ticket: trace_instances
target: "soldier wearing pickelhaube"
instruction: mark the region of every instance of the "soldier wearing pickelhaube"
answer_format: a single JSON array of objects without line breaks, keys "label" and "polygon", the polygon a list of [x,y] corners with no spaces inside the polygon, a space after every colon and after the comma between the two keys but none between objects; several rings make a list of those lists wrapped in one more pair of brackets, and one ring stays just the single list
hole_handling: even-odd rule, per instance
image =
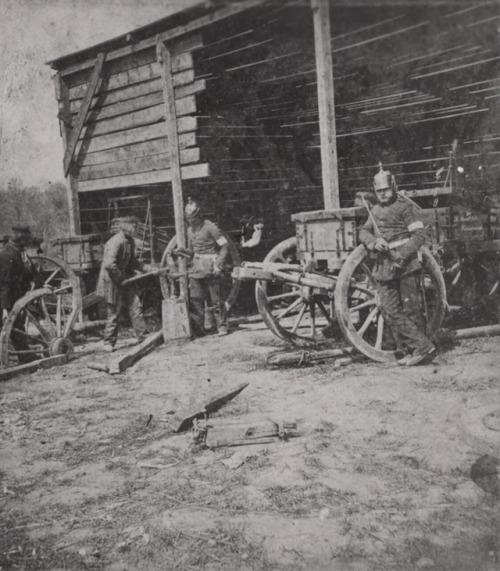
[{"label": "soldier wearing pickelhaube", "polygon": [[213,308],[218,335],[223,336],[228,334],[227,315],[225,306],[221,296],[221,275],[229,253],[229,244],[224,235],[216,224],[203,218],[198,204],[190,198],[185,206],[185,217],[188,227],[187,232],[188,252],[192,259],[189,275],[189,303],[191,319],[195,335],[201,336],[206,333],[204,326],[205,304]]},{"label": "soldier wearing pickelhaube", "polygon": [[419,248],[425,243],[425,228],[417,208],[408,200],[398,195],[394,176],[381,166],[374,178],[374,192],[378,201],[371,210],[371,215],[360,230],[359,239],[369,250],[377,253],[373,274],[377,282],[381,312],[395,335],[400,355],[398,365],[415,365],[432,359],[436,351],[434,345],[425,334],[425,322],[420,302],[421,265],[418,254]]},{"label": "soldier wearing pickelhaube", "polygon": [[[16,301],[29,291],[34,277],[25,249],[31,239],[30,226],[18,225],[12,227],[12,231],[8,242],[0,252],[0,306],[2,317],[2,323],[6,320]],[[35,356],[22,353],[29,350],[26,336],[23,316],[19,315],[14,325],[11,339],[15,350],[19,351],[18,360],[22,363],[34,360]]]}]

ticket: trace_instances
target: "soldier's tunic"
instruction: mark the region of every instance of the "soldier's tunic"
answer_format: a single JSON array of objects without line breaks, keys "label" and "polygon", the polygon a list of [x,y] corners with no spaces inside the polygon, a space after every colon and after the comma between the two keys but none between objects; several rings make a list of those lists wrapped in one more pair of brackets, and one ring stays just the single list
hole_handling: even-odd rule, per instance
[{"label": "soldier's tunic", "polygon": [[[34,278],[33,273],[29,267],[24,255],[24,251],[18,248],[15,244],[8,242],[4,248],[0,251],[0,315],[2,315],[4,309],[10,312],[17,300],[30,290],[30,283]],[[20,315],[14,324],[14,329],[18,331],[12,331],[11,339],[15,349],[18,351],[25,351],[29,349],[26,336],[21,333],[24,331],[24,315]],[[23,363],[32,359],[32,357],[20,355],[19,362]]]},{"label": "soldier's tunic", "polygon": [[124,287],[120,286],[124,280],[133,276],[136,270],[142,271],[143,266],[137,259],[135,253],[135,244],[132,237],[126,236],[124,232],[120,231],[109,239],[105,246],[103,260],[97,284],[96,293],[105,299],[107,306],[107,320],[104,333],[104,342],[114,346],[117,340],[118,332],[118,321],[120,312],[123,308],[127,309],[137,340],[142,341],[148,333],[143,315],[142,306],[134,284]]},{"label": "soldier's tunic", "polygon": [[[425,334],[425,324],[420,301],[420,289],[421,265],[418,255],[418,251],[425,241],[425,229],[417,209],[410,203],[398,196],[393,202],[387,205],[377,204],[372,208],[371,212],[378,228],[379,236],[369,216],[359,233],[359,240],[368,246],[381,236],[389,243],[390,252],[377,252],[373,275],[377,281],[381,312],[394,333],[399,350],[405,344],[410,350],[424,352],[431,348],[432,344]],[[394,259],[402,266],[401,270],[394,267]]]},{"label": "soldier's tunic", "polygon": [[220,276],[214,274],[214,268],[223,269],[229,252],[228,242],[216,224],[208,220],[204,220],[200,226],[194,227],[188,227],[187,235],[188,247],[194,254],[190,270],[189,282],[190,300],[190,313],[196,333],[204,334],[204,319],[205,303],[213,308],[217,329],[227,328],[227,313],[221,295],[220,286],[221,288]]}]

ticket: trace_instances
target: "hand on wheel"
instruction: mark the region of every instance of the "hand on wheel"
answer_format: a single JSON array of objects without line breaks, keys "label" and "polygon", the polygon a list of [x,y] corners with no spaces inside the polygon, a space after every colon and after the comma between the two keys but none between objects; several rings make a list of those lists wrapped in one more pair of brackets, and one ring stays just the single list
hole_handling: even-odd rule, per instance
[{"label": "hand on wheel", "polygon": [[376,239],[373,243],[373,249],[379,252],[382,252],[389,251],[389,245],[387,241],[383,238],[381,237]]}]

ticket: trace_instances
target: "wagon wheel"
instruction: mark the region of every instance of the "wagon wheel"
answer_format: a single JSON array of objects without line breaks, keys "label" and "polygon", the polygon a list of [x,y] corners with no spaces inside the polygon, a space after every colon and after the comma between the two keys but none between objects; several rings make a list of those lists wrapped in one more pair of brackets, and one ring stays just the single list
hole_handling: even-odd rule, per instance
[{"label": "wagon wheel", "polygon": [[45,357],[71,352],[73,347],[68,338],[81,308],[77,296],[73,295],[73,285],[67,284],[57,288],[45,287],[30,291],[24,296],[17,300],[6,321],[3,326],[0,336],[0,362],[5,367],[9,367]]},{"label": "wagon wheel", "polygon": [[[345,337],[354,347],[367,356],[377,361],[384,362],[395,360],[395,345],[392,333],[380,313],[374,280],[371,270],[374,258],[361,244],[352,253],[343,265],[338,277],[335,293],[335,308],[339,324]],[[446,307],[446,292],[445,283],[438,264],[428,249],[423,247],[423,287],[422,304],[427,317],[427,333],[430,337],[441,327]]]},{"label": "wagon wheel", "polygon": [[[237,297],[240,286],[240,281],[231,279],[231,272],[234,267],[238,267],[241,263],[237,247],[234,242],[228,235],[224,233],[229,245],[229,257],[221,277],[222,291],[222,298],[225,302],[228,310],[232,307]],[[169,267],[172,272],[179,272],[178,262],[172,258],[171,254],[177,245],[177,240],[175,235],[168,244],[162,256],[160,267]],[[160,275],[160,284],[163,297],[165,299],[169,298],[172,284],[166,275]],[[174,288],[178,288],[178,284],[174,284]]]},{"label": "wagon wheel", "polygon": [[48,286],[53,289],[59,289],[64,286],[71,285],[71,289],[66,289],[66,295],[71,294],[75,299],[75,303],[80,304],[80,306],[82,301],[81,290],[79,286],[79,279],[69,265],[62,259],[45,255],[38,255],[29,257],[33,269],[37,276],[36,283],[36,287],[43,287]]},{"label": "wagon wheel", "polygon": [[[279,337],[298,346],[307,347],[313,347],[324,343],[331,337],[338,327],[335,320],[332,292],[280,281],[272,282],[262,280],[256,282],[256,300],[259,311],[268,327]],[[297,251],[297,241],[295,237],[291,237],[276,245],[266,256],[263,263],[269,263],[298,264]],[[301,273],[288,270],[282,273]]]}]

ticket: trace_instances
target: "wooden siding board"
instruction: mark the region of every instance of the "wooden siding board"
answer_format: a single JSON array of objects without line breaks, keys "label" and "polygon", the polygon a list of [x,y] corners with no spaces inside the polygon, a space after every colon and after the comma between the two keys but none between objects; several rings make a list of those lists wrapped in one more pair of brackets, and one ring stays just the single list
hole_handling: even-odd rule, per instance
[{"label": "wooden siding board", "polygon": [[[136,186],[142,186],[152,184],[159,184],[171,181],[171,174],[170,169],[163,169],[163,170],[119,176],[102,179],[83,181],[79,183],[78,191],[79,193],[117,188],[122,188]],[[182,180],[207,177],[209,176],[209,167],[208,163],[198,163],[200,164],[184,166],[181,169]]]},{"label": "wooden siding board", "polygon": [[[162,122],[149,125],[97,137],[92,137],[91,134],[87,135],[80,141],[75,154],[76,155],[82,152],[82,145],[86,153],[91,153],[119,147],[130,144],[157,139],[165,137],[165,126]],[[196,132],[185,132],[179,136],[180,147],[184,148],[196,145]]]},{"label": "wooden siding board", "polygon": [[[82,167],[78,175],[79,181],[93,180],[124,175],[162,170],[171,164],[171,153],[169,151],[151,156],[145,156],[124,160]],[[200,153],[198,147],[187,150],[180,151],[180,163],[183,164],[195,163],[199,161]]]}]

